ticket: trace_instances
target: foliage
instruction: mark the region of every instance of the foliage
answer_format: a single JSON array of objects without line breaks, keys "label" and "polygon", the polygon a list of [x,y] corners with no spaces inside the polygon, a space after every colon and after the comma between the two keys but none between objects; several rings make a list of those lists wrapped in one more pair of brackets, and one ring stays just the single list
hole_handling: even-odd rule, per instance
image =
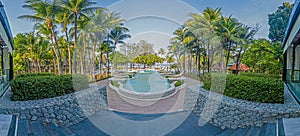
[{"label": "foliage", "polygon": [[156,55],[152,54],[149,54],[145,55],[141,55],[133,59],[135,60],[132,62],[137,63],[144,64],[144,68],[146,68],[146,65],[151,66],[152,66],[156,63],[161,63],[163,62],[163,58],[160,57]]},{"label": "foliage", "polygon": [[[284,101],[284,84],[282,80],[271,78],[257,77],[239,76],[231,75],[227,75],[226,80],[226,81],[221,82],[217,82],[214,80],[214,86],[211,86],[211,75],[207,75],[204,81],[204,88],[208,90],[214,90],[215,86],[218,86],[223,83],[226,82],[226,89],[222,92],[222,91],[218,93],[222,93],[227,96],[244,100],[259,102],[266,103],[283,103]],[[224,79],[226,78],[221,78],[219,77],[223,75],[215,75],[215,77],[214,78],[220,79]],[[221,87],[216,87],[219,88]]]},{"label": "foliage", "polygon": [[121,85],[116,81],[111,81],[111,84],[116,87],[119,87]]},{"label": "foliage", "polygon": [[55,76],[55,74],[54,73],[42,72],[40,73],[35,73],[21,74],[16,76],[15,78],[29,77],[32,76]]},{"label": "foliage", "polygon": [[32,76],[20,77],[15,79],[11,82],[12,94],[12,100],[16,101],[35,100],[60,96],[80,90],[88,88],[89,83],[87,77],[83,75],[47,75],[49,76],[41,75],[35,75],[37,76]]},{"label": "foliage", "polygon": [[180,80],[176,81],[177,82],[173,85],[176,87],[181,86],[183,83],[184,85],[184,80]]},{"label": "foliage", "polygon": [[269,74],[261,73],[247,72],[242,72],[238,74],[242,76],[257,77],[272,78],[281,79],[281,75],[275,74]]},{"label": "foliage", "polygon": [[292,9],[293,5],[289,3],[285,2],[280,6],[279,6],[277,10],[273,13],[268,15],[268,23],[270,27],[269,30],[269,35],[268,35],[270,39],[274,42],[279,41],[277,42],[282,42],[283,40],[287,25],[288,25],[289,18],[292,11]]},{"label": "foliage", "polygon": [[244,55],[242,62],[250,67],[251,71],[260,73],[264,73],[277,74],[281,73],[283,65],[282,60],[282,51],[280,43],[272,43],[266,39],[256,39],[258,40],[253,40],[248,50]]}]

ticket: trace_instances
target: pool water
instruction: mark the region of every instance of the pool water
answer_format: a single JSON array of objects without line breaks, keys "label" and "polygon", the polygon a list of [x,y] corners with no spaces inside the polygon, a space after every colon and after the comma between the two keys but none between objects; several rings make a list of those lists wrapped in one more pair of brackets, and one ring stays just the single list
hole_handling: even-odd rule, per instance
[{"label": "pool water", "polygon": [[141,71],[136,74],[133,79],[130,79],[126,81],[123,87],[126,89],[137,92],[160,92],[164,90],[168,89],[171,87],[169,81],[166,79],[161,77],[161,74],[156,71],[152,71],[146,70],[145,71]]}]

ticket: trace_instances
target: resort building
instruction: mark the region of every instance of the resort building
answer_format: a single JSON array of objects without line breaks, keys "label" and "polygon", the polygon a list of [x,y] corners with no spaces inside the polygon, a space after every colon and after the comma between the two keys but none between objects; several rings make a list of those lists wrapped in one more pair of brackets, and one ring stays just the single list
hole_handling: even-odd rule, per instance
[{"label": "resort building", "polygon": [[13,58],[12,54],[14,49],[13,44],[13,38],[6,14],[4,8],[1,1],[0,2],[0,52],[1,56],[0,61],[1,59],[0,72],[0,97],[4,93],[8,85],[8,81],[10,81],[13,77]]},{"label": "resort building", "polygon": [[288,25],[286,30],[285,35],[283,42],[284,58],[283,79],[287,84],[289,89],[295,97],[299,103],[300,101],[300,5],[300,1],[296,0],[290,17]]}]

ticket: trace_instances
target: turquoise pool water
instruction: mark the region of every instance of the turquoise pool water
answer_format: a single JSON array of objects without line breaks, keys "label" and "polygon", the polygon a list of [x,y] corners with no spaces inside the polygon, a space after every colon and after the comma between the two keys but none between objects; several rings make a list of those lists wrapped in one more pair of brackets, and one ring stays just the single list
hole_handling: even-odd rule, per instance
[{"label": "turquoise pool water", "polygon": [[162,91],[170,88],[171,87],[169,81],[166,79],[161,77],[161,74],[156,71],[152,71],[146,70],[145,71],[141,71],[136,74],[133,79],[130,79],[126,81],[123,87],[126,89],[137,92],[162,92]]}]

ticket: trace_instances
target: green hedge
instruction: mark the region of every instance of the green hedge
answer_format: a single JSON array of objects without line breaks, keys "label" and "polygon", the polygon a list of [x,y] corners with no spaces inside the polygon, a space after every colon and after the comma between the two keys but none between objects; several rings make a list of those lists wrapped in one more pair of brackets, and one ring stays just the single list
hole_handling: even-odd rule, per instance
[{"label": "green hedge", "polygon": [[184,85],[184,80],[180,80],[176,81],[177,82],[173,85],[176,87],[181,86],[183,83]]},{"label": "green hedge", "polygon": [[[213,77],[214,81],[214,85],[211,89],[211,76],[209,75],[205,77],[204,83],[204,87],[205,89],[214,91],[220,93],[222,93],[227,96],[245,100],[258,102],[269,103],[283,103],[284,101],[284,84],[282,80],[271,78],[255,77],[243,76],[227,75],[226,77],[226,81],[224,81],[226,76],[222,75],[214,75]],[[226,82],[226,86],[225,88],[225,83],[223,82]],[[222,89],[219,88],[224,88]],[[225,90],[223,89],[226,88]]]},{"label": "green hedge", "polygon": [[261,73],[247,72],[240,72],[239,75],[243,76],[258,77],[271,78],[275,78],[280,79],[281,77],[281,75],[277,74],[269,74]]},{"label": "green hedge", "polygon": [[88,78],[84,75],[50,75],[46,76],[42,75],[36,75],[38,76],[19,77],[14,79],[11,83],[12,92],[13,92],[12,96],[12,100],[24,101],[25,100],[35,100],[39,99],[50,98],[60,96],[80,90],[88,88],[89,82],[88,83]]},{"label": "green hedge", "polygon": [[111,81],[111,84],[116,87],[119,87],[121,85],[116,81]]},{"label": "green hedge", "polygon": [[40,73],[35,73],[21,74],[16,76],[15,78],[25,77],[34,76],[54,76],[55,74],[54,73],[42,72]]}]

